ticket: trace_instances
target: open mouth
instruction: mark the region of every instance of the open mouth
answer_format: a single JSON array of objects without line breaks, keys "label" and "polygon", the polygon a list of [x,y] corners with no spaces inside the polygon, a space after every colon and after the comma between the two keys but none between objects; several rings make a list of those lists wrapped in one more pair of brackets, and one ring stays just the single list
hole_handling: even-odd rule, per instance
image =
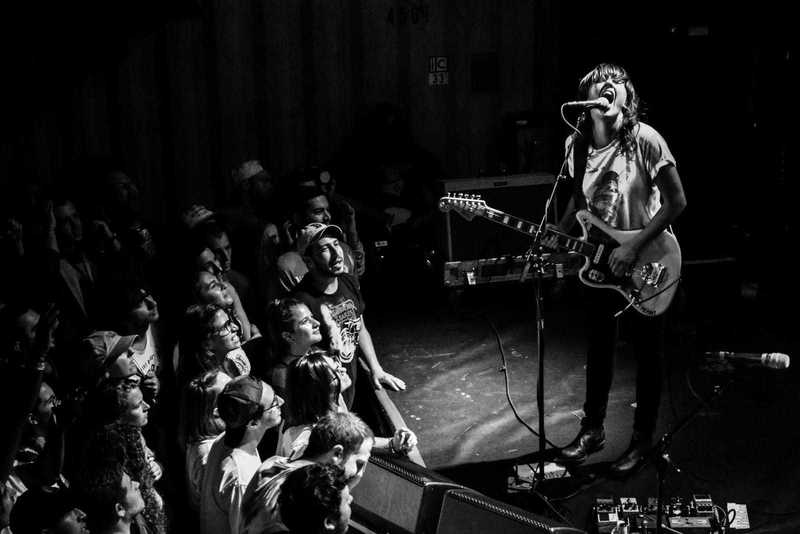
[{"label": "open mouth", "polygon": [[611,87],[605,87],[600,94],[600,98],[603,98],[609,101],[610,104],[614,102],[616,97],[616,93],[614,89]]}]

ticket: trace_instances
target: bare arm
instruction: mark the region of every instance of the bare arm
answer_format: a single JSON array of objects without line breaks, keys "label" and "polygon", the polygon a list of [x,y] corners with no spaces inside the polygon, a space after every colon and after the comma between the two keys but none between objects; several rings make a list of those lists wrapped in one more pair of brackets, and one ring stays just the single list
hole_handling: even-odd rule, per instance
[{"label": "bare arm", "polygon": [[611,268],[615,275],[619,276],[623,275],[635,260],[641,248],[659,234],[680,215],[685,208],[687,203],[678,171],[674,165],[667,165],[661,169],[655,179],[656,185],[661,193],[662,205],[651,220],[635,237],[623,244],[612,252],[609,261]]},{"label": "bare arm", "polygon": [[370,370],[374,387],[380,389],[382,383],[394,391],[405,390],[406,386],[404,381],[384,371],[378,360],[371,337],[362,318],[362,325],[358,339],[358,344]]}]

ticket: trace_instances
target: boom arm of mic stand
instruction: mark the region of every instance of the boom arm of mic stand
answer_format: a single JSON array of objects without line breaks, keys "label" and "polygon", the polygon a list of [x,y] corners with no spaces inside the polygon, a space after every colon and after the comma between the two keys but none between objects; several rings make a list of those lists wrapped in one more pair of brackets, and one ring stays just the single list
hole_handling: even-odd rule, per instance
[{"label": "boom arm of mic stand", "polygon": [[669,449],[672,443],[672,438],[690,422],[701,410],[717,400],[728,386],[734,381],[731,379],[723,386],[715,386],[711,398],[705,403],[701,402],[696,405],[694,409],[665,433],[660,439],[657,445],[652,448],[648,455],[650,459],[654,459],[656,464],[658,481],[657,498],[656,533],[659,534],[663,531],[662,523],[663,515],[662,507],[664,484],[667,470],[671,467],[678,472],[681,470],[673,464],[669,455]]}]

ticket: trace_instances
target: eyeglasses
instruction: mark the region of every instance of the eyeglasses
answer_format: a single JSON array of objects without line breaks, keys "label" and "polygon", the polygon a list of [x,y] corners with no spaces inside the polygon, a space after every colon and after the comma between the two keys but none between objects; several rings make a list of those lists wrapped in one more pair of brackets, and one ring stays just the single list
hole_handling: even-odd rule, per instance
[{"label": "eyeglasses", "polygon": [[269,407],[266,408],[265,411],[266,412],[270,411],[275,408],[278,408],[284,404],[284,400],[280,397],[278,395],[274,395],[273,401],[272,402]]},{"label": "eyeglasses", "polygon": [[280,397],[278,395],[274,395],[272,403],[267,407],[260,405],[253,411],[253,414],[250,420],[253,421],[260,419],[264,414],[270,411],[283,405],[285,401]]},{"label": "eyeglasses", "polygon": [[231,318],[224,324],[220,327],[212,331],[212,335],[222,336],[226,336],[234,333],[238,334],[241,330],[241,328],[237,321],[236,321]]}]

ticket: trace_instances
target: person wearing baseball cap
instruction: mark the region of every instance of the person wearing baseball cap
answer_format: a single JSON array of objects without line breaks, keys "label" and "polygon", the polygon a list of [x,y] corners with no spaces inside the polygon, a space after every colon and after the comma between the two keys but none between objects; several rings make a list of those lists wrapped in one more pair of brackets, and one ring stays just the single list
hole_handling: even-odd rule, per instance
[{"label": "person wearing baseball cap", "polygon": [[[343,271],[359,276],[364,273],[357,268],[353,248],[341,226],[331,224],[332,219],[329,200],[323,191],[317,186],[295,185],[290,196],[292,214],[290,227],[286,229],[288,240],[294,243],[294,249],[286,251],[277,258],[276,263],[279,296],[284,296],[292,291],[308,271],[308,267],[303,259],[305,249],[308,243],[308,237],[304,238],[303,234],[309,231],[309,227],[313,224],[316,228],[331,227],[327,232],[336,232],[342,251]],[[311,230],[312,235],[317,232]]]},{"label": "person wearing baseball cap", "polygon": [[322,330],[331,350],[347,370],[353,385],[342,394],[348,409],[352,407],[358,370],[356,353],[359,348],[370,370],[373,388],[380,389],[384,385],[395,392],[407,388],[404,381],[385,371],[378,360],[371,337],[365,325],[363,316],[365,304],[356,278],[345,271],[344,264],[344,253],[341,245],[342,231],[338,226],[312,222],[303,228],[298,239],[298,247],[308,268],[308,272],[296,287],[293,296],[307,305],[316,319],[323,325]]},{"label": "person wearing baseball cap", "polygon": [[130,352],[137,336],[133,335],[121,336],[115,332],[107,330],[95,331],[83,340],[83,350],[81,351],[83,375],[88,381],[87,387],[93,388],[110,379],[139,379],[136,368],[130,357]]},{"label": "person wearing baseball cap", "polygon": [[262,463],[257,448],[267,430],[281,424],[281,409],[284,400],[276,395],[269,384],[245,374],[235,378],[226,385],[217,400],[218,413],[226,425],[226,430],[213,444],[209,453],[205,475],[203,479],[200,507],[200,533],[205,534],[237,534],[241,520],[241,504],[243,495],[251,479]]}]

